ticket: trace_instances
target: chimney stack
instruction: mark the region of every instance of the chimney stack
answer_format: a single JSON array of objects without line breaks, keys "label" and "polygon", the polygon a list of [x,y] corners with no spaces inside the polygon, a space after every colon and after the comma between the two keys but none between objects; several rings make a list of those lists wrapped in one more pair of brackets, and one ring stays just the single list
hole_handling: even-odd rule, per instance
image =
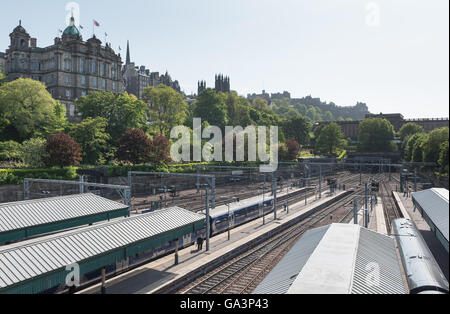
[{"label": "chimney stack", "polygon": [[35,38],[31,38],[30,41],[30,47],[32,48],[36,48],[37,46],[37,39]]}]

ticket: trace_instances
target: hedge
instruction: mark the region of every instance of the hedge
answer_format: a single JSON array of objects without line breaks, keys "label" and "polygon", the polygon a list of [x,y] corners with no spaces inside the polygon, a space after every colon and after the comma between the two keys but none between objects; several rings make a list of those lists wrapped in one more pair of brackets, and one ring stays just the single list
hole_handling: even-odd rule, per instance
[{"label": "hedge", "polygon": [[[98,167],[76,167],[58,168],[45,169],[0,169],[0,185],[12,184],[22,184],[25,178],[33,178],[59,180],[74,180],[78,178],[77,171],[79,169],[98,169]],[[203,165],[211,165],[226,166],[235,165],[251,167],[255,167],[259,166],[259,163],[253,162],[242,162],[237,164],[233,163],[219,162],[203,163],[181,164],[172,164],[168,165],[162,164],[149,164],[129,166],[107,166],[101,167],[106,170],[107,177],[126,177],[129,171],[150,172],[184,173],[196,173],[196,166]]]},{"label": "hedge", "polygon": [[42,179],[63,180],[73,180],[78,177],[76,173],[77,167],[68,167],[66,168],[60,168],[38,169],[0,169],[0,185],[11,184],[22,184],[25,178],[38,178]]}]

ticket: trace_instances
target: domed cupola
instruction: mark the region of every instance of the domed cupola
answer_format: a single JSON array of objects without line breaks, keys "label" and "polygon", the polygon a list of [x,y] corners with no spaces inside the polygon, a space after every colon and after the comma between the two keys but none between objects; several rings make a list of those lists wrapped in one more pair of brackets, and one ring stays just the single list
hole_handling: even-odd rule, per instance
[{"label": "domed cupola", "polygon": [[81,34],[75,24],[75,20],[73,16],[72,16],[70,21],[70,25],[65,29],[62,36],[63,40],[81,40]]},{"label": "domed cupola", "polygon": [[19,24],[13,31],[10,35],[11,42],[10,47],[12,49],[27,49],[29,46],[30,36],[25,29],[21,24],[21,21],[19,21]]}]

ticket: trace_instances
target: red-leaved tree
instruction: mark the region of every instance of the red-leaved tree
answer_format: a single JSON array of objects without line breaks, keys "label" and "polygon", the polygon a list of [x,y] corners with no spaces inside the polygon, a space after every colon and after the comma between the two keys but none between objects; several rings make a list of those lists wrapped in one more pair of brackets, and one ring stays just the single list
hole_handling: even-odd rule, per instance
[{"label": "red-leaved tree", "polygon": [[170,152],[170,142],[164,135],[158,134],[153,137],[152,144],[151,161],[154,163],[158,163],[160,162],[167,163],[171,161]]},{"label": "red-leaved tree", "polygon": [[59,133],[50,136],[47,140],[46,148],[47,156],[45,160],[46,165],[51,167],[52,166],[68,167],[69,166],[79,165],[82,159],[82,150],[80,146],[75,139],[68,135],[64,133]]},{"label": "red-leaved tree", "polygon": [[291,161],[292,160],[297,158],[301,147],[299,143],[297,141],[293,140],[286,140],[286,144],[288,152],[288,157]]},{"label": "red-leaved tree", "polygon": [[116,153],[116,157],[120,160],[130,162],[134,164],[140,164],[145,163],[151,161],[152,144],[152,140],[140,129],[128,129],[124,135],[119,139],[118,144],[118,149]]}]

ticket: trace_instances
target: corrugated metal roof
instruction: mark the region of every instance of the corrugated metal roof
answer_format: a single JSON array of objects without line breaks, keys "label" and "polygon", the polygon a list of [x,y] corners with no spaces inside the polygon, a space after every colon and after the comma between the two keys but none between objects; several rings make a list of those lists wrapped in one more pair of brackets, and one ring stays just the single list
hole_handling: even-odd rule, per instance
[{"label": "corrugated metal roof", "polygon": [[0,233],[14,230],[23,229],[28,227],[46,224],[87,216],[123,209],[129,206],[113,201],[109,200],[99,196],[90,194],[83,194],[33,200],[0,204]]},{"label": "corrugated metal roof", "polygon": [[77,230],[60,235],[55,235],[44,240],[34,241],[26,245],[20,245],[0,250],[0,289],[28,280],[65,267],[74,263],[79,263],[85,260],[157,235],[204,220],[205,216],[190,212],[178,207],[173,207],[147,214]]},{"label": "corrugated metal roof", "polygon": [[272,294],[285,293],[330,293],[375,294],[384,293],[389,294],[406,293],[401,271],[393,239],[387,236],[366,229],[356,225],[342,224],[334,224],[308,231],[301,238],[257,288],[254,293]]},{"label": "corrugated metal roof", "polygon": [[397,255],[395,248],[395,244],[393,239],[389,237],[367,229],[361,228],[360,232],[354,272],[353,276],[351,294],[405,294],[406,292],[401,274],[401,270]]},{"label": "corrugated metal roof", "polygon": [[312,230],[304,234],[301,241],[298,241],[286,255],[274,268],[255,290],[253,294],[286,294],[292,284],[295,280],[312,253],[325,234],[329,227],[328,225],[324,227]]},{"label": "corrugated metal roof", "polygon": [[432,221],[436,227],[442,234],[448,242],[449,240],[449,192],[447,189],[443,189],[433,188],[433,189],[417,192],[412,194],[413,199],[417,205],[421,207],[426,214]]}]

